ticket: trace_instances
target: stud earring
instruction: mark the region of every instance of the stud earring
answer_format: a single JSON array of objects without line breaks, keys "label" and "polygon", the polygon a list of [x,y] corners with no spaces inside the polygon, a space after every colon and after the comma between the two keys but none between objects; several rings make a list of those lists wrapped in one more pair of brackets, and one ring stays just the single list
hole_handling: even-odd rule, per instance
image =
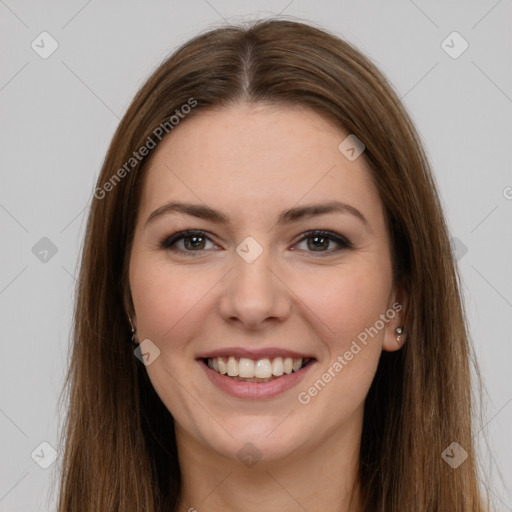
[{"label": "stud earring", "polygon": [[404,331],[403,327],[397,327],[395,331],[397,342],[400,343],[401,338]]}]

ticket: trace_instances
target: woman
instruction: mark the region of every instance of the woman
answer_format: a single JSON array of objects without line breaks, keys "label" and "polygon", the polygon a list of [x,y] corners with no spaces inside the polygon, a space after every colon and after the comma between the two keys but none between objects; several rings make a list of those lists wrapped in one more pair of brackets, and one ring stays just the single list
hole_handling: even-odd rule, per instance
[{"label": "woman", "polygon": [[418,136],[403,106],[381,73],[351,45],[315,27],[288,21],[268,20],[248,28],[230,27],[210,31],[188,42],[158,68],[136,96],[116,132],[99,177],[87,227],[76,305],[73,356],[69,376],[69,410],[59,511],[291,510],[456,512],[483,511],[472,439],[469,358],[470,352],[454,263],[437,190]]}]

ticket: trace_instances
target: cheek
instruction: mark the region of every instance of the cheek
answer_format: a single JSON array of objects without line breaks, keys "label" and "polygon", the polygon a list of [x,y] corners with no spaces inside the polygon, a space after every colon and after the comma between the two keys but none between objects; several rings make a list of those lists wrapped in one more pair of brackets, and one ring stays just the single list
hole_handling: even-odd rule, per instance
[{"label": "cheek", "polygon": [[164,349],[172,342],[173,349],[180,348],[184,338],[183,334],[185,329],[190,335],[190,329],[199,324],[197,316],[201,314],[201,302],[205,297],[206,292],[218,281],[214,272],[206,274],[202,273],[199,280],[197,269],[194,273],[193,265],[189,268],[174,266],[158,258],[140,258],[134,257],[130,270],[130,284],[136,315],[139,337],[149,338]]},{"label": "cheek", "polygon": [[312,311],[324,326],[326,331],[331,335],[333,345],[342,345],[352,337],[375,323],[381,314],[386,312],[391,283],[389,274],[385,269],[370,265],[360,266],[354,266],[347,268],[332,269],[318,280],[318,275],[311,279],[301,280],[299,294],[304,302]]},{"label": "cheek", "polygon": [[[364,261],[360,260],[355,264],[329,269],[329,272],[319,273],[307,279],[297,280],[298,294],[311,311],[310,317],[315,326],[315,332],[322,344],[324,356],[318,370],[304,386],[302,390],[306,401],[313,398],[317,406],[328,409],[335,402],[339,404],[339,415],[348,415],[356,405],[362,403],[373,379],[380,358],[385,330],[379,318],[387,312],[389,293],[392,286],[390,268],[371,256]],[[319,377],[328,383],[324,392],[324,384],[318,382]]]},{"label": "cheek", "polygon": [[[389,275],[378,266],[363,266],[359,268],[353,267],[332,272],[324,279],[316,280],[316,286],[312,287],[310,282],[303,282],[302,296],[316,318],[316,325],[320,334],[325,354],[317,371],[302,386],[297,397],[299,403],[308,407],[319,415],[329,416],[325,428],[334,428],[342,421],[346,421],[363,402],[373,380],[381,354],[383,337],[385,331],[378,319],[387,312],[387,304],[391,283]],[[380,328],[375,330],[376,322]],[[334,403],[336,412],[332,412]]]}]

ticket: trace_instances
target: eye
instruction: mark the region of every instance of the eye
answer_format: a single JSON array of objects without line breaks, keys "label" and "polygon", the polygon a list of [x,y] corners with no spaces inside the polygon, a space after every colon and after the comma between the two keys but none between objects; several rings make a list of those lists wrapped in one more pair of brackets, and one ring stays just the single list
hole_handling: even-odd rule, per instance
[{"label": "eye", "polygon": [[189,252],[187,253],[198,252],[208,249],[207,244],[209,242],[215,247],[217,247],[206,234],[204,231],[196,230],[188,230],[186,231],[178,232],[163,240],[160,244],[160,248],[178,252]]},{"label": "eye", "polygon": [[[352,248],[352,244],[344,237],[333,232],[320,230],[315,230],[303,234],[292,250],[298,248],[307,252],[312,252],[319,253],[318,256],[328,255],[346,249]],[[199,253],[202,251],[218,247],[208,236],[205,231],[197,230],[186,230],[174,234],[164,239],[159,245],[162,249],[180,253]],[[300,248],[300,244],[305,244],[305,248]],[[207,247],[208,242],[214,247]],[[333,248],[333,245],[338,246]]]},{"label": "eye", "polygon": [[[300,249],[309,252],[323,253],[318,255],[332,254],[334,252],[338,252],[344,249],[348,249],[352,248],[352,245],[346,238],[329,231],[315,230],[317,231],[311,231],[303,234],[299,242],[295,247],[298,247],[305,242],[306,249],[302,248]],[[333,244],[337,245],[337,248],[332,248]]]}]

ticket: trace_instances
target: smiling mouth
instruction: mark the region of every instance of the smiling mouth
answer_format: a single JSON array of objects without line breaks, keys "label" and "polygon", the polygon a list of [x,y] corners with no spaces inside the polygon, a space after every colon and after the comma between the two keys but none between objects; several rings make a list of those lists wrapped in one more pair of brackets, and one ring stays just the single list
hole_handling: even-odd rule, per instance
[{"label": "smiling mouth", "polygon": [[204,364],[217,373],[231,378],[232,380],[251,383],[264,383],[279,379],[280,377],[301,371],[307,365],[315,359],[309,358],[298,358],[284,357],[266,358],[255,360],[247,358],[239,358],[232,356],[227,357],[219,357],[203,359]]}]

